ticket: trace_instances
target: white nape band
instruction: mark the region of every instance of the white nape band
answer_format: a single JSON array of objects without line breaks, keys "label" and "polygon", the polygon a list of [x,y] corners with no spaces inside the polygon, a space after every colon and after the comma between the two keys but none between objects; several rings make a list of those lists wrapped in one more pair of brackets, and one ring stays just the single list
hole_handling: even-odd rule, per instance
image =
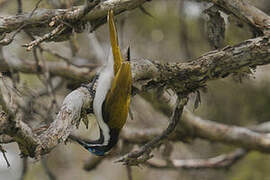
[{"label": "white nape band", "polygon": [[[106,96],[111,87],[112,82],[114,77],[114,62],[112,54],[112,52],[110,49],[110,55],[108,59],[108,61],[106,65],[100,72],[99,78],[97,83],[96,92],[93,103],[93,107],[94,113],[96,117],[97,122],[99,126],[103,133],[104,138],[104,142],[101,144],[93,144],[93,146],[103,146],[108,145],[110,137],[110,130],[108,126],[104,121],[102,111],[102,105],[106,98]],[[99,139],[101,136],[100,134],[100,136]]]}]

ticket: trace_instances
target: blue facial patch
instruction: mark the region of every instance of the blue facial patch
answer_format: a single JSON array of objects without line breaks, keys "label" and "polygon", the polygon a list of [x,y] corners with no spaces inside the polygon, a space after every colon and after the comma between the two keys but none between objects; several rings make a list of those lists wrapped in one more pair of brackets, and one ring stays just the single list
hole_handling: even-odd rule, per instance
[{"label": "blue facial patch", "polygon": [[104,156],[105,152],[103,151],[101,151],[97,149],[90,147],[88,147],[88,151],[98,156]]}]

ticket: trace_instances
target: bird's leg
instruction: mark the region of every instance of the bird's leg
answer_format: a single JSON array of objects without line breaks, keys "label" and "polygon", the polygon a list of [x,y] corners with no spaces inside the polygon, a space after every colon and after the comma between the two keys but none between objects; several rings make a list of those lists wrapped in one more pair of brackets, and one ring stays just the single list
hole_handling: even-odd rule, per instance
[{"label": "bird's leg", "polygon": [[92,81],[90,82],[92,83],[85,84],[81,84],[81,87],[83,87],[87,88],[91,96],[94,97],[95,95],[96,90],[96,86],[99,75],[100,74],[96,74]]}]

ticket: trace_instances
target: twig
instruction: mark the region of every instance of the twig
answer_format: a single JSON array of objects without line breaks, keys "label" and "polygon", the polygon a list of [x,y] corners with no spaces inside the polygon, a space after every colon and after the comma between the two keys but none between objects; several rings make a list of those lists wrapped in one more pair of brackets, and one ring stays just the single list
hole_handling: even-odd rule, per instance
[{"label": "twig", "polygon": [[38,9],[39,5],[40,4],[42,0],[40,0],[36,3],[35,7],[31,12],[29,16],[29,18],[33,16],[34,12]]},{"label": "twig", "polygon": [[[23,47],[27,47],[27,49],[28,51],[32,49],[34,47],[47,40],[55,38],[55,36],[59,35],[60,34],[65,30],[68,28],[63,24],[65,23],[60,23],[55,29],[39,38],[27,44],[23,45]],[[76,18],[73,20],[77,20],[82,18],[91,10],[101,1],[97,0],[93,1],[95,2],[90,2],[87,0],[83,8],[79,11],[74,11],[74,13],[72,16],[68,16],[69,18],[67,19],[71,19],[71,17]],[[65,21],[64,16],[55,16],[50,24],[50,26],[52,26],[57,23],[55,22],[58,21]],[[39,3],[43,0],[39,0],[35,8],[31,13],[30,16],[32,16],[34,12],[38,7]]]},{"label": "twig", "polygon": [[139,8],[143,13],[152,18],[154,18],[154,17],[150,12],[145,9],[143,5],[139,6]]},{"label": "twig", "polygon": [[127,174],[128,180],[132,180],[133,179],[132,174],[132,170],[131,166],[126,166]]},{"label": "twig", "polygon": [[[84,6],[78,6],[68,9],[56,9],[54,10],[50,9],[46,9],[38,10],[37,9],[38,13],[27,13],[22,15],[16,16],[9,16],[3,19],[0,23],[1,31],[0,29],[0,34],[4,33],[8,33],[14,31],[20,27],[26,20],[28,24],[27,28],[30,32],[40,36],[40,34],[45,34],[51,26],[52,18],[59,16],[64,16],[63,21],[76,21],[77,24],[86,23],[86,21],[92,23],[100,21],[101,18],[106,18],[108,10],[113,9],[116,14],[129,10],[133,9],[146,2],[146,0],[112,0],[110,1],[103,1],[86,15],[84,18],[78,20],[78,17],[81,17],[78,12],[87,12],[82,10]],[[42,29],[39,28],[39,34],[35,33],[35,27],[46,26]],[[99,1],[95,0],[93,4]],[[29,14],[32,16],[29,20]],[[71,32],[66,32],[69,33]]]},{"label": "twig", "polygon": [[32,49],[34,47],[47,40],[52,38],[58,34],[60,34],[63,30],[64,32],[65,28],[63,24],[59,24],[61,25],[58,25],[55,29],[41,37],[27,44],[23,45],[23,47],[27,47],[27,49],[28,51]]},{"label": "twig", "polygon": [[[17,34],[24,28],[29,24],[27,22],[26,24],[23,20],[23,23],[22,21],[18,28],[13,34],[11,37],[3,38],[5,39],[0,40],[0,45],[1,45],[5,46],[11,44],[9,43],[13,42],[14,39]],[[26,21],[29,20],[37,9],[39,5],[42,0],[39,0],[35,7],[32,11],[28,17]],[[22,4],[21,0],[17,0],[18,6],[18,14],[21,14],[22,10]]]},{"label": "twig", "polygon": [[78,13],[77,18],[77,19],[81,19],[82,18],[87,14],[100,3],[101,0],[85,0],[85,4],[81,12]]},{"label": "twig", "polygon": [[184,160],[172,159],[169,164],[165,164],[159,160],[152,159],[145,163],[150,167],[152,168],[163,169],[220,169],[229,168],[237,162],[247,155],[248,151],[247,151],[243,149],[239,149],[227,154],[223,154],[212,158],[206,159],[186,159]]},{"label": "twig", "polygon": [[6,149],[5,151],[1,145],[0,146],[0,151],[1,151],[4,158],[7,164],[8,169],[10,166],[10,164],[5,153],[6,153]]},{"label": "twig", "polygon": [[19,25],[21,26],[15,31],[11,37],[7,37],[1,40],[0,41],[0,45],[5,46],[6,46],[13,42],[13,41],[15,37],[26,25],[25,24],[21,24],[23,25]]},{"label": "twig", "polygon": [[121,159],[116,160],[116,162],[121,162],[126,165],[131,165],[129,166],[138,165],[146,161],[152,157],[150,154],[152,149],[156,147],[160,144],[162,140],[164,140],[172,133],[179,121],[181,117],[184,107],[186,104],[188,100],[186,97],[184,97],[182,98],[177,100],[176,106],[170,122],[166,130],[163,131],[162,134],[156,137],[136,151],[131,152],[120,158]]},{"label": "twig", "polygon": [[85,64],[79,65],[74,62],[70,59],[66,57],[65,57],[58,53],[50,49],[42,47],[39,47],[43,50],[41,51],[44,51],[56,57],[57,58],[61,59],[67,63],[67,64],[72,65],[79,68],[88,68],[93,69],[97,67],[97,65],[95,64]]},{"label": "twig", "polygon": [[50,21],[50,25],[52,25],[56,24],[56,21],[64,21],[71,22],[79,20],[83,18],[93,9],[100,3],[100,0],[94,0],[88,1],[90,0],[85,0],[85,3],[82,8],[79,8],[58,16],[53,17],[51,23]]},{"label": "twig", "polygon": [[17,6],[18,4],[17,13],[20,14],[22,13],[22,0],[17,0]]},{"label": "twig", "polygon": [[25,180],[26,174],[28,170],[28,158],[27,157],[23,157],[22,162],[22,170],[20,178],[20,180]]},{"label": "twig", "polygon": [[[51,81],[52,85],[52,91],[54,91],[60,88],[63,83],[64,82],[62,78],[56,77],[54,77],[54,79],[53,77]],[[34,96],[32,97],[35,98],[44,96],[49,95],[48,92],[47,88],[45,88],[40,90],[39,90],[37,94]]]},{"label": "twig", "polygon": [[[0,136],[0,143],[3,144],[11,143],[15,141],[12,137],[11,137],[7,135],[3,134],[1,135]],[[1,111],[0,113],[0,119],[1,117]]]}]

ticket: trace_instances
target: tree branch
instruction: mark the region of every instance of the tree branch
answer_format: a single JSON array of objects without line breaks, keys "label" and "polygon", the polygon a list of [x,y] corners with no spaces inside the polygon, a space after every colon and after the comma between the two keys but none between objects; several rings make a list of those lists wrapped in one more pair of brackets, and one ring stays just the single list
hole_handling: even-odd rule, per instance
[{"label": "tree branch", "polygon": [[[247,40],[235,46],[228,46],[219,50],[209,52],[194,60],[186,63],[169,63],[163,64],[159,62],[142,59],[132,61],[132,72],[134,85],[144,90],[151,88],[155,88],[164,87],[173,89],[181,94],[188,94],[197,90],[201,87],[204,87],[209,80],[224,78],[233,73],[238,72],[241,68],[250,67],[255,68],[256,66],[270,64],[270,40],[267,34],[265,36]],[[20,113],[16,114],[16,118],[11,125],[13,129],[9,135],[13,137],[18,142],[23,153],[32,157],[38,157],[43,154],[48,152],[58,144],[65,141],[71,131],[75,129],[81,117],[81,112],[87,109],[91,108],[92,98],[86,88],[79,88],[68,95],[64,101],[61,109],[57,117],[43,133],[37,134],[26,124],[21,120]],[[238,145],[248,149],[254,149],[265,152],[270,152],[270,139],[263,135],[244,128],[227,126],[208,121],[200,121],[200,119],[193,117],[195,119],[183,120],[182,124],[189,125],[193,133],[190,135],[213,140]],[[79,7],[75,7],[75,10],[37,10],[30,19],[26,19],[27,15],[23,15],[0,18],[0,33],[9,32],[14,30],[20,26],[22,22],[27,21],[27,29],[33,25],[37,26],[48,25],[54,16],[62,15],[68,16]],[[85,16],[85,20],[92,22],[98,21],[106,16],[108,9],[113,8],[117,14],[125,10],[132,9],[145,2],[145,0],[110,0],[101,3]],[[88,80],[92,78],[93,72],[86,68],[79,68],[65,63],[53,62],[47,62],[49,72],[55,75],[71,79],[76,79],[80,81]],[[137,152],[132,152],[121,159],[127,164],[138,163],[131,160],[140,156],[154,147],[162,140],[167,137],[174,128],[168,128],[169,133],[165,133],[151,141],[144,146]],[[8,65],[0,66],[1,71],[10,68],[26,73],[40,73],[37,69],[35,63],[26,62],[8,59]],[[181,115],[182,107],[178,107],[179,111],[175,111],[175,114]],[[240,7],[229,4],[235,8],[238,9]],[[223,2],[222,0],[212,2]],[[227,1],[232,3],[232,0]],[[45,68],[41,66],[41,69]]]},{"label": "tree branch", "polygon": [[261,32],[262,33],[269,33],[270,27],[270,20],[269,16],[260,10],[253,6],[248,3],[247,1],[243,0],[205,0],[205,1],[211,2],[215,4],[224,9],[226,10],[224,11],[230,12],[240,19],[247,23],[248,24],[255,29]]},{"label": "tree branch", "polygon": [[[79,82],[85,82],[91,80],[95,74],[96,66],[91,67],[87,68],[77,67],[76,65],[72,65],[66,62],[61,62],[56,61],[52,62],[53,61],[47,61],[46,63],[48,70],[51,75],[59,76],[64,78],[66,79],[75,80]],[[3,66],[0,66],[0,72],[4,72],[8,70],[9,70],[9,68],[16,70],[23,73],[38,74],[43,73],[45,70],[44,64],[39,64],[39,70],[37,67],[36,62],[32,61],[26,61],[15,58],[9,58]]]},{"label": "tree branch", "polygon": [[85,22],[89,22],[93,25],[97,26],[103,24],[106,20],[107,13],[109,9],[113,9],[115,14],[118,14],[125,11],[134,9],[147,1],[148,0],[111,0],[109,1],[103,1],[78,21],[77,17],[81,16],[79,12],[85,13],[85,6],[78,6],[71,9],[37,9],[30,17],[30,13],[24,13],[26,14],[4,17],[0,17],[0,35],[4,33],[9,33],[17,29],[24,24],[26,26],[22,27],[29,32],[33,33],[34,35],[41,36],[48,32],[55,23],[56,17],[62,17],[59,19],[66,21],[71,21],[76,20],[76,24],[85,24]]},{"label": "tree branch", "polygon": [[165,86],[180,91],[185,94],[197,91],[200,87],[204,87],[207,81],[211,80],[224,78],[233,73],[237,73],[241,68],[248,67],[255,68],[256,66],[268,64],[270,63],[270,41],[269,37],[266,36],[253,39],[250,39],[232,47],[228,46],[220,50],[213,51],[209,52],[190,62],[184,63],[170,63],[162,64],[159,62],[153,62],[145,60],[136,61],[132,61],[133,81],[135,85],[139,83],[143,89],[156,88]]},{"label": "tree branch", "polygon": [[152,168],[163,169],[182,169],[180,168],[187,169],[215,169],[228,168],[230,167],[243,158],[247,153],[247,151],[242,149],[238,149],[228,154],[223,154],[218,156],[206,159],[187,159],[183,160],[175,159],[169,160],[171,161],[167,163],[160,160],[154,159],[154,158],[150,160],[145,164]]},{"label": "tree branch", "polygon": [[[145,90],[151,88],[155,88],[167,86],[181,91],[187,93],[195,91],[200,87],[204,87],[207,81],[217,79],[224,78],[231,74],[236,73],[242,68],[249,67],[255,68],[256,66],[265,65],[270,63],[270,38],[266,36],[256,38],[247,40],[235,46],[228,46],[220,50],[211,51],[187,63],[169,63],[163,64],[159,62],[146,59],[131,60],[133,80],[135,86],[138,86]],[[62,62],[47,62],[48,69],[50,73],[70,79],[75,79],[81,82],[92,79],[94,72],[86,68],[81,68]],[[0,71],[4,71],[8,69],[8,66],[20,72],[27,73],[38,73],[35,63],[21,61],[14,58],[7,61],[8,65],[1,66]],[[42,64],[40,69],[43,69]]]},{"label": "tree branch", "polygon": [[177,97],[179,98],[177,101],[175,109],[170,122],[169,123],[168,127],[159,135],[154,138],[150,141],[141,147],[140,148],[140,149],[129,153],[117,160],[116,162],[121,162],[126,165],[131,166],[138,165],[146,161],[152,157],[150,154],[152,149],[158,146],[161,142],[162,141],[168,138],[168,137],[174,130],[180,120],[185,105],[187,104],[188,100],[186,97]]},{"label": "tree branch", "polygon": [[[140,60],[132,61],[132,69],[134,85],[140,85],[143,89],[163,87],[165,85],[173,88],[185,94],[188,94],[204,86],[207,81],[225,77],[232,73],[236,72],[240,69],[244,67],[254,66],[267,64],[270,62],[269,39],[268,37],[259,37],[244,42],[232,47],[227,47],[221,50],[210,52],[198,58],[191,62],[185,63],[172,63],[162,64],[158,62],[152,62],[148,60]],[[70,123],[77,121],[79,117],[70,115],[70,113],[79,115],[82,109],[74,108],[75,103],[81,104],[76,107],[83,107],[83,99],[91,104],[90,96],[87,91],[82,95],[79,89],[79,93],[75,93],[71,96],[74,100],[70,101],[71,111],[65,111],[66,105],[63,106],[56,120],[51,125],[49,129],[43,135],[31,142],[34,142],[30,149],[35,149],[38,145],[39,149],[37,154],[31,151],[32,156],[48,152],[60,142],[63,142],[71,131],[71,130],[75,128],[75,123]],[[71,77],[71,75],[67,75],[75,67],[66,65],[65,68],[59,71],[60,66],[50,66],[49,71],[59,74]],[[33,62],[33,67],[30,67],[22,63],[21,64],[25,69],[19,69],[27,72],[37,72],[36,67]],[[18,69],[20,66],[12,64],[14,69]],[[30,133],[28,137],[36,137]],[[74,77],[79,74],[73,73]],[[65,121],[65,118],[70,118],[69,120]],[[67,122],[63,124],[58,122]],[[41,141],[43,145],[39,145]],[[79,68],[77,73],[80,73]],[[84,97],[82,99],[77,97]]]},{"label": "tree branch", "polygon": [[79,121],[81,118],[81,110],[90,108],[90,103],[92,100],[88,91],[86,88],[80,88],[70,93],[65,99],[62,105],[61,109],[56,118],[50,125],[48,129],[38,136],[38,137],[42,143],[38,145],[35,156],[40,155],[47,153],[52,149],[58,144],[65,141],[69,135],[78,125]]},{"label": "tree branch", "polygon": [[71,132],[77,127],[81,117],[81,111],[90,108],[90,103],[92,100],[87,89],[83,87],[76,90],[72,91],[64,100],[61,108],[56,118],[49,126],[46,130],[40,133],[34,131],[24,122],[22,120],[23,112],[17,111],[15,119],[10,119],[9,123],[1,124],[0,129],[8,135],[10,135],[18,144],[22,153],[22,155],[27,156],[39,158],[42,155],[49,152],[58,144],[65,141]]},{"label": "tree branch", "polygon": [[259,133],[243,127],[233,126],[226,125],[207,120],[202,119],[199,117],[194,115],[188,111],[184,111],[183,118],[177,129],[175,133],[183,134],[189,137],[193,137],[206,139],[212,141],[224,143],[244,148],[248,150],[257,150],[263,152],[270,152],[270,139],[268,135]]},{"label": "tree branch", "polygon": [[153,128],[141,129],[125,127],[121,132],[120,137],[121,138],[130,143],[136,143],[140,144],[145,143],[149,141],[155,137],[162,133],[162,129],[158,128]]}]

